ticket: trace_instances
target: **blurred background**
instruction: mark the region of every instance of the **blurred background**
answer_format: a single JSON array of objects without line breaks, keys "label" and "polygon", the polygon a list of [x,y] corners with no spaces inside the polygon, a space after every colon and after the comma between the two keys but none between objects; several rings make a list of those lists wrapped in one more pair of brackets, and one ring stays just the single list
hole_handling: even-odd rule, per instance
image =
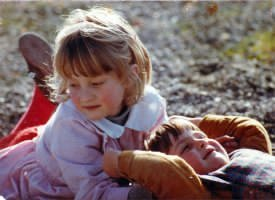
[{"label": "blurred background", "polygon": [[18,50],[18,38],[22,33],[30,31],[38,33],[44,37],[53,45],[57,29],[61,26],[64,16],[74,9],[78,8],[87,9],[95,5],[106,6],[120,11],[135,29],[148,49],[152,59],[154,73],[153,78],[153,84],[167,100],[169,115],[176,114],[192,117],[205,115],[209,113],[246,116],[254,118],[262,122],[268,131],[274,144],[275,137],[275,0],[265,0],[261,1],[210,1],[206,2],[194,1],[166,1],[160,2],[156,1],[144,2],[129,1],[119,2],[114,1],[110,2],[104,1],[93,2],[89,1],[62,1],[0,2],[0,113],[0,135],[7,135],[25,111],[32,94],[33,82],[27,71],[27,67]]}]

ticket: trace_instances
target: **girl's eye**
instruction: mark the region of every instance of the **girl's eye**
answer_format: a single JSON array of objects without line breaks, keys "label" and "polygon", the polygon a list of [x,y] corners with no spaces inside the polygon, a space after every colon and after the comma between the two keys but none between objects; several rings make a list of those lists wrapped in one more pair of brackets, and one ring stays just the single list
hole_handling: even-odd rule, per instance
[{"label": "girl's eye", "polygon": [[95,82],[91,83],[93,86],[99,86],[104,84],[104,82]]},{"label": "girl's eye", "polygon": [[69,83],[69,87],[72,88],[74,88],[78,86],[78,84],[73,83]]}]

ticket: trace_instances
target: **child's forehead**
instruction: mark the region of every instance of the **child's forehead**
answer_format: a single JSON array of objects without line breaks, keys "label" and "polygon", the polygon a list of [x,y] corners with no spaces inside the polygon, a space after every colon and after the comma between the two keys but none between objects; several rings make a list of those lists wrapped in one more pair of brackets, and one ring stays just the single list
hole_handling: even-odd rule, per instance
[{"label": "child's forehead", "polygon": [[174,116],[176,117],[172,117],[170,120],[170,122],[171,122],[177,125],[178,128],[183,129],[189,130],[191,129],[193,130],[197,128],[193,123],[185,119],[184,117],[180,116]]},{"label": "child's forehead", "polygon": [[194,133],[192,129],[191,128],[187,128],[182,130],[180,136],[178,137],[182,140],[187,140],[189,138],[193,138],[194,137]]},{"label": "child's forehead", "polygon": [[187,137],[185,138],[191,137],[195,137],[203,135],[205,136],[207,135],[198,128],[200,127],[198,127],[191,122],[187,120],[184,117],[178,116],[171,118],[171,122],[175,124],[180,133],[181,137]]},{"label": "child's forehead", "polygon": [[117,74],[112,71],[104,73],[101,74],[91,75],[90,76],[88,75],[83,75],[73,74],[68,78],[71,80],[78,80],[80,79],[89,81],[93,81],[106,79],[115,78],[117,79]]},{"label": "child's forehead", "polygon": [[70,58],[70,60],[65,63],[62,67],[59,67],[59,72],[64,75],[64,78],[70,78],[82,76],[91,77],[97,77],[105,74],[110,72],[110,71],[114,70],[112,66],[109,66],[104,63],[99,62],[99,59],[95,60],[95,59],[83,56],[79,56],[79,57]]},{"label": "child's forehead", "polygon": [[171,134],[168,135],[171,142],[171,146],[172,148],[177,147],[180,145],[184,145],[185,144],[193,138],[193,134],[191,130],[185,130],[181,132],[178,136],[179,137],[175,137]]},{"label": "child's forehead", "polygon": [[203,132],[191,129],[187,129],[183,131],[182,131],[178,138],[176,139],[175,140],[173,144],[178,146],[181,145],[192,144],[196,143],[197,141],[196,139],[208,138],[207,137]]},{"label": "child's forehead", "polygon": [[207,137],[207,135],[203,132],[199,130],[189,129],[185,129],[187,130],[183,130],[181,134],[183,137],[188,138],[196,138]]}]

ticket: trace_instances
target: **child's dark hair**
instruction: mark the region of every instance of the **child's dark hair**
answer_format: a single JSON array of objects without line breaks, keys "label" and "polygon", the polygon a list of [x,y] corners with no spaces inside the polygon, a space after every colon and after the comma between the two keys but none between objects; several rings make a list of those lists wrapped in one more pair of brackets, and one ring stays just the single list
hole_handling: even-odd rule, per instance
[{"label": "child's dark hair", "polygon": [[175,140],[176,139],[186,130],[190,129],[195,130],[199,130],[199,128],[192,123],[180,117],[172,117],[174,118],[170,118],[169,122],[163,124],[156,129],[150,136],[150,137],[145,143],[146,150],[157,151],[162,152],[168,154],[168,152],[172,144],[171,139],[172,136]]}]

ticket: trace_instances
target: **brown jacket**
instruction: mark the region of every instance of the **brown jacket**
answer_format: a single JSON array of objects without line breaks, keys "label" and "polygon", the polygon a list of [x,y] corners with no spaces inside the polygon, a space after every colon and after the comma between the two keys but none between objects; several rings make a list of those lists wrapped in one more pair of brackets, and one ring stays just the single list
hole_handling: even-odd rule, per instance
[{"label": "brown jacket", "polygon": [[[118,165],[120,172],[124,177],[140,184],[147,188],[157,195],[158,199],[176,200],[187,199],[213,199],[210,194],[205,188],[197,175],[190,165],[178,157],[157,152],[141,151],[125,151],[120,154]],[[271,143],[268,134],[263,126],[257,121],[246,117],[230,116],[206,115],[200,123],[199,126],[210,138],[215,138],[224,135],[230,135],[235,137],[239,142],[241,147],[246,148],[251,148],[272,154]],[[227,193],[224,197],[229,197]]]}]

